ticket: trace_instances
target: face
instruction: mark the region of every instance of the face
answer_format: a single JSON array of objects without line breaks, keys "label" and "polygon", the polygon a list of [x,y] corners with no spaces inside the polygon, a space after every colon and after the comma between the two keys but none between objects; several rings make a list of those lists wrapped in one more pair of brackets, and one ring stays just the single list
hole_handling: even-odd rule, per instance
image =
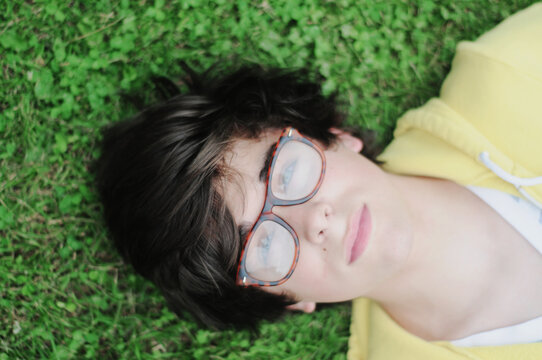
[{"label": "face", "polygon": [[[338,136],[337,142],[326,149],[316,141],[309,139],[323,150],[326,160],[326,171],[318,192],[308,202],[290,206],[275,206],[271,211],[294,229],[299,239],[300,252],[298,262],[292,276],[281,285],[263,288],[275,293],[285,293],[300,301],[331,302],[345,301],[361,296],[368,296],[379,291],[401,272],[410,252],[412,241],[411,221],[405,204],[390,175],[359,154],[362,144],[360,140],[338,130],[334,130]],[[224,192],[227,205],[238,225],[252,227],[260,215],[264,202],[266,191],[266,179],[261,179],[260,174],[269,150],[278,140],[282,130],[268,130],[258,139],[241,139],[235,141],[230,152],[226,157],[226,165],[237,175],[225,184]]]}]

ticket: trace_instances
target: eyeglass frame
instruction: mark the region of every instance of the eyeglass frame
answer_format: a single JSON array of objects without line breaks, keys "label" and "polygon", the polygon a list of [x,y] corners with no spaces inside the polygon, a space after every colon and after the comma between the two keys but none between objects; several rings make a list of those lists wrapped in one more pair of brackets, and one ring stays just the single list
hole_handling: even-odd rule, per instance
[{"label": "eyeglass frame", "polygon": [[[278,206],[290,206],[302,204],[310,200],[318,191],[323,181],[326,169],[326,159],[323,151],[320,147],[304,136],[295,128],[290,126],[283,129],[272,154],[272,160],[267,172],[266,187],[266,194],[263,207],[258,218],[245,238],[237,270],[236,281],[237,285],[250,286],[257,286],[264,287],[281,285],[289,279],[296,268],[300,252],[299,239],[293,227],[280,217],[272,212],[273,207]],[[294,259],[288,273],[282,278],[276,281],[265,281],[253,278],[248,273],[245,268],[247,249],[254,232],[262,222],[268,220],[273,221],[284,227],[292,236],[295,246]],[[322,163],[322,167],[320,177],[313,190],[306,196],[300,199],[294,200],[285,200],[275,197],[272,191],[272,187],[271,180],[275,164],[278,157],[277,155],[284,146],[284,145],[291,141],[299,141],[309,146],[314,149],[319,153]]]}]

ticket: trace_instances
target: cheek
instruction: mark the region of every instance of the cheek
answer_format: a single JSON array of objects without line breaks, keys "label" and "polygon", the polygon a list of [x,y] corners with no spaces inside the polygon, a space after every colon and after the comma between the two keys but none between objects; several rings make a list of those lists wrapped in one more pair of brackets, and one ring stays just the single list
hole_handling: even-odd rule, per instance
[{"label": "cheek", "polygon": [[331,277],[330,269],[327,263],[327,251],[320,250],[319,254],[316,248],[305,249],[301,248],[300,258],[294,272],[289,280],[281,286],[283,290],[300,300],[318,300],[319,292],[326,288],[325,283],[330,281]]},{"label": "cheek", "polygon": [[327,275],[326,268],[328,268],[327,264],[327,260],[325,256],[325,252],[321,250],[321,254],[317,253],[316,249],[310,249],[314,251],[305,251],[305,256],[301,256],[295,271],[293,275],[295,283],[300,284],[307,284],[311,287],[313,283],[318,283],[318,281],[325,279]]},{"label": "cheek", "polygon": [[352,190],[364,184],[367,186],[375,186],[370,182],[380,177],[380,168],[358,154],[347,152],[343,152],[337,153],[333,152],[327,156],[326,174],[322,186],[326,186],[327,190],[338,192]]}]

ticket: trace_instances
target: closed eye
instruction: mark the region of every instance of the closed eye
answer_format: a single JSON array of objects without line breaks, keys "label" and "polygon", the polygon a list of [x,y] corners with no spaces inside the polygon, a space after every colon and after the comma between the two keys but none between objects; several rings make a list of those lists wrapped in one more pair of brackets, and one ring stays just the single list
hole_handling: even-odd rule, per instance
[{"label": "closed eye", "polygon": [[297,160],[296,160],[292,162],[281,172],[280,177],[280,187],[283,192],[287,193],[287,188],[291,181],[297,165]]}]

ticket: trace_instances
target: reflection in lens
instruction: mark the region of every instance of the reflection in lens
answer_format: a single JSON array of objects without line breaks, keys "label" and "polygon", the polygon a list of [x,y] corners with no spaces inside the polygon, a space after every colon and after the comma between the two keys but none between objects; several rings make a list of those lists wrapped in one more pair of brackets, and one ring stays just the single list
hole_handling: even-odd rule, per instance
[{"label": "reflection in lens", "polygon": [[281,148],[276,160],[273,170],[271,181],[271,188],[274,195],[278,198],[284,200],[295,200],[303,198],[307,196],[314,190],[320,179],[322,172],[322,160],[320,154],[312,147],[300,141],[290,141]]},{"label": "reflection in lens", "polygon": [[268,220],[261,223],[253,233],[248,243],[245,266],[247,273],[253,278],[264,281],[278,281],[285,277],[288,273],[294,261],[295,253],[295,242],[290,232],[281,225],[273,221]]}]

